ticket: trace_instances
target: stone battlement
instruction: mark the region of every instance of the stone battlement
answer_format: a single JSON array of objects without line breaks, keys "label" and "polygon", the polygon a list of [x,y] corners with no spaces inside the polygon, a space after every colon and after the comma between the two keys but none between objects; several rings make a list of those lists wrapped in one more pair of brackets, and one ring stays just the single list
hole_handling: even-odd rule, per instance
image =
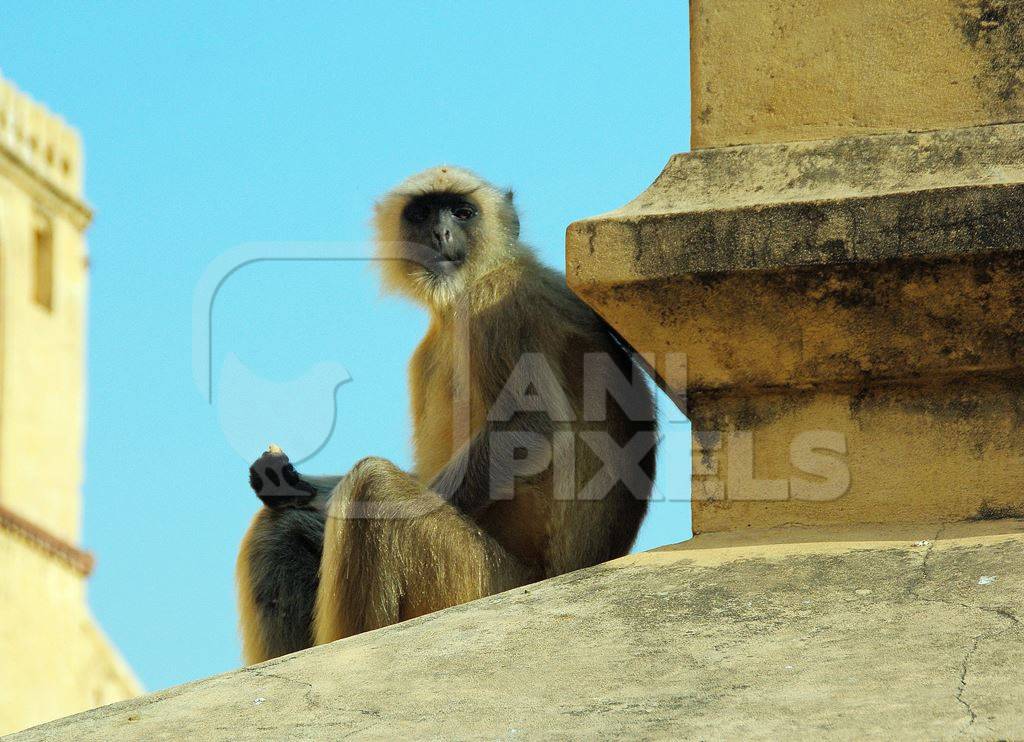
[{"label": "stone battlement", "polygon": [[30,171],[66,195],[79,199],[82,193],[83,173],[82,145],[79,134],[60,117],[21,91],[11,82],[0,77],[0,153],[13,158]]}]

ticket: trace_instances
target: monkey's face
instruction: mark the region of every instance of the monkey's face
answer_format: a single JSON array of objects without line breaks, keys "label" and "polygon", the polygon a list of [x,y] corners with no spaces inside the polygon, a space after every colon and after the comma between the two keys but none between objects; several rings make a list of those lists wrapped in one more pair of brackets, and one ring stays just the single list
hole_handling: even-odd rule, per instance
[{"label": "monkey's face", "polygon": [[407,242],[428,248],[423,254],[425,269],[438,276],[454,275],[462,267],[469,257],[479,228],[480,208],[467,195],[443,192],[433,192],[411,198],[401,212],[403,239]]}]

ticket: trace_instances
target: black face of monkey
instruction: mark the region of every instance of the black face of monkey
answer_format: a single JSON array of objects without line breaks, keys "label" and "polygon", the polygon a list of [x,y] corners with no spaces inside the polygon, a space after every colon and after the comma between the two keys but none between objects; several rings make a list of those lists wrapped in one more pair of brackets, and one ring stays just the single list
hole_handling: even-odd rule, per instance
[{"label": "black face of monkey", "polygon": [[449,274],[455,272],[467,258],[476,231],[479,214],[479,208],[464,195],[452,193],[430,193],[411,199],[405,207],[402,214],[404,235],[407,241],[431,248],[437,260],[427,267],[435,272]]}]

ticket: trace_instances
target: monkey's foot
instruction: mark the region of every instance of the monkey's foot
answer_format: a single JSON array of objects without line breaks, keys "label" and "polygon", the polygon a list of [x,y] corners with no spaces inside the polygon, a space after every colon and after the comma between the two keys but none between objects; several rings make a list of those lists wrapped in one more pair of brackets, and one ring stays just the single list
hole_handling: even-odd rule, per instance
[{"label": "monkey's foot", "polygon": [[309,483],[303,480],[282,450],[278,446],[271,444],[267,451],[253,463],[249,470],[250,486],[266,507],[276,510],[286,507],[305,506],[316,496],[316,489]]}]

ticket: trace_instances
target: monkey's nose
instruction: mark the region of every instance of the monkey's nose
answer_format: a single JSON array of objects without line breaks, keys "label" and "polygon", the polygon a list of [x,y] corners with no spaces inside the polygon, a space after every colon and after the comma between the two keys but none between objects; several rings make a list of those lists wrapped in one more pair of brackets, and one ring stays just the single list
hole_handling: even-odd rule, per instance
[{"label": "monkey's nose", "polygon": [[443,247],[449,244],[452,239],[452,234],[449,228],[439,228],[434,230],[434,237],[439,247]]}]

